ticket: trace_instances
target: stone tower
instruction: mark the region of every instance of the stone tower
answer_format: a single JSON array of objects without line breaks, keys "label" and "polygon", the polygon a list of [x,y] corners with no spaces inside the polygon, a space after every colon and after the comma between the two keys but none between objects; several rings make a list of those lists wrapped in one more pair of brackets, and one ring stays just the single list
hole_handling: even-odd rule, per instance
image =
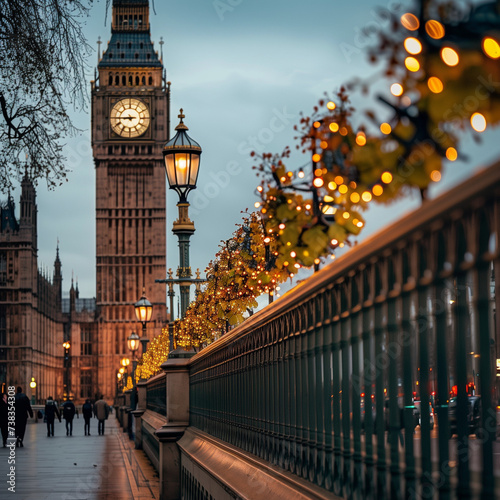
[{"label": "stone tower", "polygon": [[162,151],[163,144],[169,139],[169,85],[166,81],[163,64],[151,42],[148,0],[113,0],[111,38],[98,64],[96,80],[92,82],[92,143],[96,175],[96,304],[99,316],[97,390],[109,400],[114,396],[116,388],[116,375],[121,357],[131,357],[126,340],[133,330],[140,332],[141,326],[136,322],[133,305],[140,298],[143,287],[154,307],[152,321],[147,328],[150,340],[159,334],[167,319],[164,287],[155,283],[155,279],[166,277],[166,182]]}]

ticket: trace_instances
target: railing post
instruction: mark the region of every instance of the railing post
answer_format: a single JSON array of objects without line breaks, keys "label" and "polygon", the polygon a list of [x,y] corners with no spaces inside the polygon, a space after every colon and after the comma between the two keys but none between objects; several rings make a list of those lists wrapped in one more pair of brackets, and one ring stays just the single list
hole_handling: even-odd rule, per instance
[{"label": "railing post", "polygon": [[166,386],[166,409],[167,423],[155,432],[160,442],[159,447],[160,500],[180,500],[181,496],[180,486],[181,480],[180,453],[177,442],[183,435],[185,430],[189,424],[189,360],[195,353],[176,349],[170,353],[167,361],[162,364],[161,368],[166,374],[165,382]]},{"label": "railing post", "polygon": [[137,384],[137,406],[136,410],[132,411],[133,416],[135,419],[135,449],[142,449],[142,416],[146,410],[147,386],[147,381],[138,381]]}]

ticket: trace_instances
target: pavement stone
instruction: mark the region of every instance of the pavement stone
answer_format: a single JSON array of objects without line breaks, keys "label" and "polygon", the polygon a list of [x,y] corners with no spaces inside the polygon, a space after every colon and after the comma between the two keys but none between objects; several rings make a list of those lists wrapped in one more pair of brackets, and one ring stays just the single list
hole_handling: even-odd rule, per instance
[{"label": "pavement stone", "polygon": [[31,423],[27,425],[23,448],[15,448],[15,464],[9,464],[10,448],[0,448],[0,499],[6,498],[9,493],[8,474],[11,465],[15,466],[15,497],[24,500],[128,500],[159,499],[159,481],[157,475],[143,451],[135,450],[133,443],[122,430],[112,413],[106,422],[104,436],[97,434],[97,419],[91,419],[91,436],[84,436],[84,419],[74,418],[72,436],[66,436],[65,423],[56,421],[55,426],[54,437],[47,437],[46,426],[43,422]]}]

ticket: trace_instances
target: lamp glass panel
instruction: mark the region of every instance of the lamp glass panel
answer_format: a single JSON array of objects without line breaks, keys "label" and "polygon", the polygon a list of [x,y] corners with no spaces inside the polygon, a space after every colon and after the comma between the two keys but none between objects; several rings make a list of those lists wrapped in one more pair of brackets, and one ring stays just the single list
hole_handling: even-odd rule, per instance
[{"label": "lamp glass panel", "polygon": [[191,157],[191,164],[190,175],[189,184],[193,186],[197,185],[196,184],[199,169],[200,157],[198,154],[192,154]]},{"label": "lamp glass panel", "polygon": [[175,153],[175,161],[177,181],[176,183],[180,186],[188,185],[188,177],[190,169],[190,155],[186,153]]},{"label": "lamp glass panel", "polygon": [[174,154],[169,154],[165,156],[165,162],[167,178],[170,186],[175,185],[176,183],[176,176],[175,167]]}]

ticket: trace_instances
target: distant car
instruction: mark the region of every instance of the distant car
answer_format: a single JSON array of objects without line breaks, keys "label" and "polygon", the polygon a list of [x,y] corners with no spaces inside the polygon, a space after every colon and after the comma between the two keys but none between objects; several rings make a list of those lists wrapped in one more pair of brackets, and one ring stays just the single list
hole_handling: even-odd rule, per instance
[{"label": "distant car", "polygon": [[[467,416],[468,434],[477,434],[480,428],[481,408],[481,400],[480,396],[467,396],[468,405]],[[456,413],[457,407],[457,398],[452,398],[449,402],[448,411],[450,430],[450,435],[457,434],[457,417]]]}]

